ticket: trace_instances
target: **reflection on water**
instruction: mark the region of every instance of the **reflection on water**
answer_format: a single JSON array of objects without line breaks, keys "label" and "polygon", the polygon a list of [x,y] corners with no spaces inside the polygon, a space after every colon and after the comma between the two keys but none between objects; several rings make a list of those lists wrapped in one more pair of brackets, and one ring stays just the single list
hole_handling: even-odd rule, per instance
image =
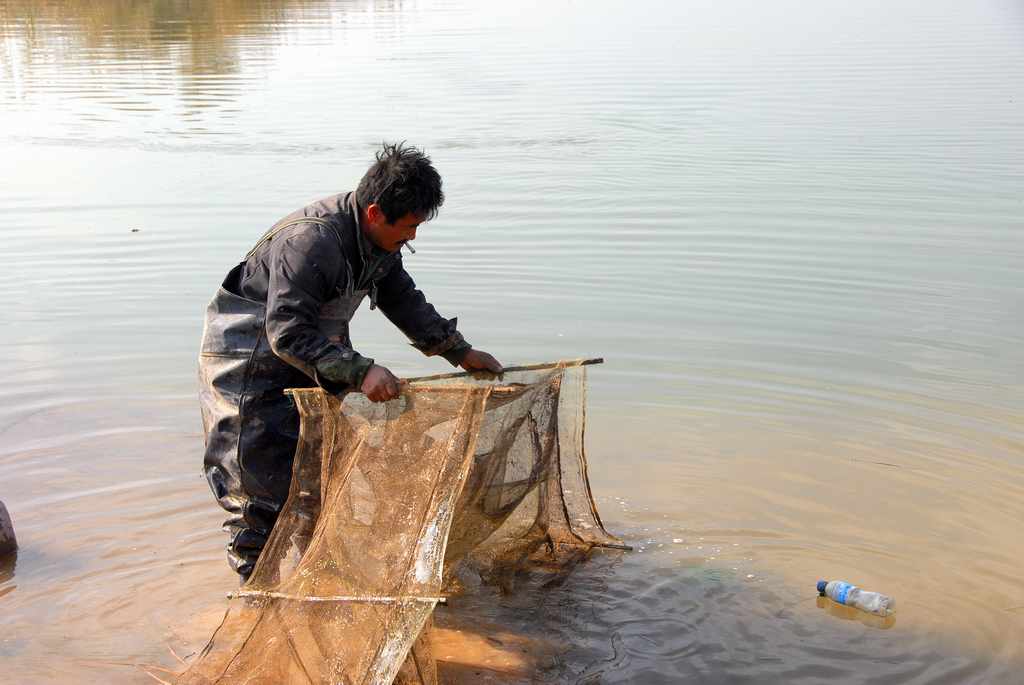
[{"label": "reflection on water", "polygon": [[[223,561],[221,516],[202,478],[194,359],[204,305],[225,272],[275,219],[316,197],[353,187],[381,139],[407,139],[430,150],[445,179],[448,200],[440,218],[424,227],[407,266],[445,315],[457,315],[469,339],[509,363],[582,356],[607,357],[591,374],[588,455],[605,522],[638,548],[631,555],[599,555],[561,588],[452,607],[445,621],[551,641],[541,678],[569,682],[1015,682],[1024,660],[1021,564],[1024,559],[1024,328],[1020,180],[1024,175],[1024,15],[1018,3],[890,2],[883,7],[830,2],[622,3],[390,2],[56,2],[0,2],[0,194],[5,329],[0,344],[0,494],[20,527],[17,568],[0,569],[0,657],[29,682],[145,682],[132,664],[179,665],[166,648],[188,655],[210,634],[233,580]],[[413,354],[386,321],[364,310],[353,325],[358,348],[407,376],[443,370]],[[814,599],[818,577],[839,577],[896,597],[899,619],[887,623]]]},{"label": "reflection on water", "polygon": [[[54,62],[77,62],[85,55],[103,54],[102,66],[114,73],[127,60],[143,58],[151,63],[173,63],[183,75],[229,75],[238,73],[242,50],[273,40],[275,34],[323,17],[323,3],[306,0],[277,0],[200,2],[136,0],[117,2],[6,0],[0,8],[0,23],[7,46],[6,76],[13,76],[16,66],[19,71]],[[176,82],[168,80],[163,85],[174,86]]]},{"label": "reflection on water", "polygon": [[889,630],[895,626],[897,617],[893,614],[883,617],[861,611],[852,607],[836,603],[827,598],[819,596],[816,600],[816,606],[826,612],[831,616],[848,621],[856,621],[868,627],[881,630]]},{"label": "reflection on water", "polygon": [[0,596],[13,590],[16,586],[7,584],[14,578],[17,564],[17,551],[0,556],[0,588]]},{"label": "reflection on water", "polygon": [[35,100],[40,95],[55,95],[97,105],[77,114],[94,123],[119,121],[123,116],[152,116],[172,106],[178,108],[177,116],[190,125],[179,128],[196,134],[209,130],[203,111],[213,109],[217,117],[231,119],[238,97],[265,73],[272,46],[278,41],[283,30],[330,20],[322,3],[299,0],[277,0],[209,2],[151,1],[109,2],[40,2],[14,0],[0,4],[0,31],[5,49],[0,55],[0,71],[8,85],[0,90],[0,96],[44,109],[53,103]]}]

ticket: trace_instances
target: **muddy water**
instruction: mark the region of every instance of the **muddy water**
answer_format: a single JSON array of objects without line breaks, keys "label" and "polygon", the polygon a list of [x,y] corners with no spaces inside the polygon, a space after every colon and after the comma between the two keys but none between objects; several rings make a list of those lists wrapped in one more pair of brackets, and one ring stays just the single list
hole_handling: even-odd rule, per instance
[{"label": "muddy water", "polygon": [[[444,658],[446,673],[472,678],[526,666],[550,682],[1013,683],[1024,668],[1024,534],[1024,218],[1024,12],[1018,2],[544,2],[8,2],[0,3],[0,195],[3,322],[0,347],[0,495],[15,519],[22,550],[0,568],[0,681],[18,683],[143,683],[139,664],[173,669],[206,638],[234,581],[223,560],[219,513],[200,474],[201,440],[193,374],[202,310],[220,278],[272,221],[311,199],[354,186],[379,139],[408,139],[429,149],[445,178],[448,203],[421,235],[408,267],[442,312],[458,316],[468,338],[508,363],[603,354],[609,363],[591,372],[588,455],[605,522],[638,547],[632,555],[600,555],[558,589],[470,601],[439,617],[449,638],[465,628],[478,634]],[[362,311],[353,329],[358,348],[405,375],[444,370],[414,355],[381,317]],[[876,621],[816,600],[817,578],[843,578],[897,597],[896,621]]]}]

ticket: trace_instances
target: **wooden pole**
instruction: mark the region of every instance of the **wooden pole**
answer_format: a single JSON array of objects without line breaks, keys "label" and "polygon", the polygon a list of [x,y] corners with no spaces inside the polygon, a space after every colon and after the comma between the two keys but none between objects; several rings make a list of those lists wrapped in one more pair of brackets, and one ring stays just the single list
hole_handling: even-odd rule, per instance
[{"label": "wooden pole", "polygon": [[[591,358],[587,359],[559,360],[561,361],[525,365],[505,367],[503,372],[512,372],[564,368],[600,364],[604,362],[604,358]],[[403,383],[415,383],[469,377],[473,377],[479,373],[485,380],[494,374],[484,371],[465,372],[464,371],[401,379]]]},{"label": "wooden pole", "polygon": [[[510,372],[540,370],[559,368],[571,368],[605,363],[603,358],[583,358],[577,359],[517,366],[505,367],[503,372]],[[496,376],[487,372],[473,371],[475,372],[455,372],[424,376],[399,379],[401,384],[411,384],[442,380],[472,377],[478,377],[483,380],[489,380],[493,378],[500,378],[500,375]],[[499,386],[496,390],[500,392],[507,392],[516,388]],[[283,394],[292,395],[292,389],[285,389]]]}]

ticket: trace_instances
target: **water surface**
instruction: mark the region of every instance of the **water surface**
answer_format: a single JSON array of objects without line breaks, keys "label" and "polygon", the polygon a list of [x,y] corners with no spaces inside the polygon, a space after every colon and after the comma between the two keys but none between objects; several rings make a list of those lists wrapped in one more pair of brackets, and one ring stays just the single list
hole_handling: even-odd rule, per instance
[{"label": "water surface", "polygon": [[[354,187],[381,140],[408,140],[429,150],[446,181],[447,205],[421,232],[409,269],[443,314],[457,316],[468,339],[509,364],[578,356],[607,357],[590,375],[588,458],[606,524],[638,547],[633,555],[599,555],[560,589],[462,607],[503,630],[556,642],[537,677],[554,682],[1013,683],[1024,666],[1023,536],[1024,500],[1024,206],[1024,10],[1018,2],[599,2],[91,2],[0,1],[0,254],[6,319],[0,350],[0,496],[14,516],[22,548],[16,563],[0,567],[0,665],[18,683],[150,683],[136,663],[173,668],[206,638],[234,581],[222,555],[221,515],[203,479],[194,364],[204,306],[224,274],[274,220],[313,199]],[[407,376],[445,369],[414,354],[383,318],[363,310],[353,327],[357,349]],[[897,597],[897,621],[880,624],[815,600],[818,577],[846,579]]]}]

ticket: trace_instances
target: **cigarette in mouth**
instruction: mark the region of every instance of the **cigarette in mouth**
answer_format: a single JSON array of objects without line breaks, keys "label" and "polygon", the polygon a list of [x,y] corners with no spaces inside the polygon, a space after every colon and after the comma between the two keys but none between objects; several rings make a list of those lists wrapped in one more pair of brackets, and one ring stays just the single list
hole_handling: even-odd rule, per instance
[{"label": "cigarette in mouth", "polygon": [[405,247],[409,249],[410,253],[414,254],[417,252],[416,251],[408,241],[406,241],[402,243],[402,247]]}]

